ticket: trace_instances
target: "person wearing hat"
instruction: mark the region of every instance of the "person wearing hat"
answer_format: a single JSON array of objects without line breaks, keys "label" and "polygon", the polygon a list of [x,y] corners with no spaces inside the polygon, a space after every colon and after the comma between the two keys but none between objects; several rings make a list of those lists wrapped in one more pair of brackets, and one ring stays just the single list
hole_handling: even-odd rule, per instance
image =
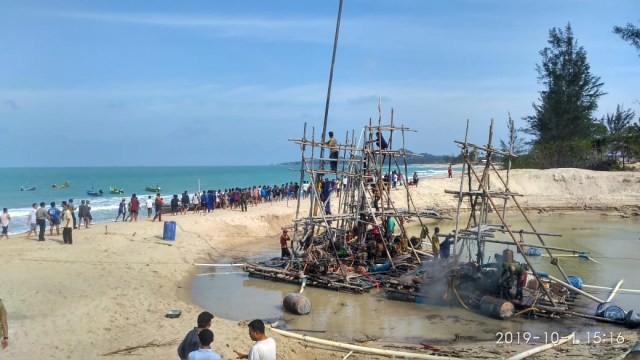
[{"label": "person wearing hat", "polygon": [[288,247],[287,242],[291,240],[290,239],[288,235],[288,229],[284,227],[282,234],[280,238],[281,254],[281,258],[291,258],[291,254]]},{"label": "person wearing hat", "polygon": [[198,335],[202,330],[211,328],[211,322],[214,317],[214,315],[209,312],[205,311],[199,314],[197,320],[197,327],[188,332],[183,340],[179,346],[177,350],[180,359],[185,360],[189,359],[189,354],[193,351],[200,349],[201,344]]}]

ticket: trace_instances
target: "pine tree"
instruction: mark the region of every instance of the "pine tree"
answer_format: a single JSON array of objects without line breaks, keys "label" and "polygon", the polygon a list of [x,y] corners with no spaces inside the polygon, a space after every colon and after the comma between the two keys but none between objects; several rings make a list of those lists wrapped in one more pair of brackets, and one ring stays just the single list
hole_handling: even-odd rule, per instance
[{"label": "pine tree", "polygon": [[533,136],[534,151],[539,150],[543,152],[539,156],[546,159],[542,161],[545,167],[568,166],[583,166],[589,154],[584,154],[589,148],[596,131],[596,121],[592,116],[597,108],[597,101],[605,93],[601,90],[603,84],[598,77],[591,74],[586,52],[584,48],[579,45],[574,37],[571,25],[567,24],[564,29],[552,28],[549,32],[548,46],[539,52],[542,57],[542,63],[537,65],[538,79],[546,88],[540,92],[539,104],[532,104],[536,114],[525,118],[529,126],[525,131]]},{"label": "pine tree", "polygon": [[624,40],[629,42],[640,52],[640,28],[637,27],[630,23],[629,23],[624,27],[615,26],[613,31],[617,34]]}]

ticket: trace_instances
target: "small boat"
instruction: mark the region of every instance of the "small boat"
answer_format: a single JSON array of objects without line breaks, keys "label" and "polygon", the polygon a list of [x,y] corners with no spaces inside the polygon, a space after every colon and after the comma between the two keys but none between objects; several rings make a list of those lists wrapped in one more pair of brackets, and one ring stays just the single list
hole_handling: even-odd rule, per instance
[{"label": "small boat", "polygon": [[70,185],[71,184],[67,181],[66,181],[61,184],[53,184],[51,187],[51,188],[56,189],[68,188]]},{"label": "small boat", "polygon": [[21,191],[32,191],[36,190],[36,186],[24,187],[26,186],[21,186]]},{"label": "small boat", "polygon": [[154,186],[156,187],[152,186],[146,186],[146,191],[151,192],[161,192],[161,187],[158,185]]},{"label": "small boat", "polygon": [[87,190],[86,189],[87,195],[92,196],[103,196],[103,190],[101,189],[98,191],[91,190]]},{"label": "small boat", "polygon": [[110,193],[115,194],[124,194],[124,190],[122,188],[118,188],[110,187]]}]

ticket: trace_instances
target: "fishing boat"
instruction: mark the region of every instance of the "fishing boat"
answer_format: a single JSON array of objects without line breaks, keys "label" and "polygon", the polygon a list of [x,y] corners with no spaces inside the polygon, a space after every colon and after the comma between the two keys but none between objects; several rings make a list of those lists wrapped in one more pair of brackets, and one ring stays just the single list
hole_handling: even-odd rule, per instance
[{"label": "fishing boat", "polygon": [[21,191],[32,191],[36,190],[36,186],[24,187],[26,186],[21,186]]},{"label": "fishing boat", "polygon": [[124,194],[124,190],[121,188],[117,188],[117,187],[115,188],[110,186],[110,193],[115,194]]},{"label": "fishing boat", "polygon": [[161,187],[158,185],[154,186],[146,186],[145,190],[149,192],[161,192]]},{"label": "fishing boat", "polygon": [[67,181],[66,181],[61,184],[53,184],[51,187],[51,188],[56,189],[68,188],[70,185],[71,184]]},{"label": "fishing boat", "polygon": [[98,191],[90,190],[86,190],[87,194],[87,195],[92,196],[103,196],[103,190],[101,189]]}]

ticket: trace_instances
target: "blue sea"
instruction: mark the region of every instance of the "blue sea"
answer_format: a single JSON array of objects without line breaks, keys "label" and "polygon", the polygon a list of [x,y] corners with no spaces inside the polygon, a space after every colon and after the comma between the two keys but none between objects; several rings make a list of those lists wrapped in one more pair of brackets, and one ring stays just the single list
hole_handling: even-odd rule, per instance
[{"label": "blue sea", "polygon": [[[82,199],[91,201],[92,214],[94,223],[111,221],[116,217],[119,202],[123,197],[128,199],[135,192],[143,205],[146,196],[155,194],[144,190],[146,186],[160,186],[162,195],[168,200],[174,194],[180,194],[186,190],[190,195],[200,190],[223,190],[227,188],[282,184],[300,181],[299,167],[294,165],[271,165],[267,166],[221,166],[199,167],[83,167],[61,168],[3,168],[3,175],[0,179],[0,208],[7,207],[12,218],[9,228],[10,235],[28,231],[27,217],[32,203],[46,202],[48,208],[50,202],[55,201],[58,207],[61,201],[72,199],[77,207]],[[446,166],[410,165],[408,169],[408,174],[418,173],[421,178],[446,173]],[[87,190],[103,190],[105,196],[99,197],[87,196]],[[124,195],[109,194],[109,186],[124,189]],[[69,188],[53,189],[52,184],[61,184],[66,181],[70,183]],[[36,191],[21,191],[21,186],[27,187],[36,186]]]}]

